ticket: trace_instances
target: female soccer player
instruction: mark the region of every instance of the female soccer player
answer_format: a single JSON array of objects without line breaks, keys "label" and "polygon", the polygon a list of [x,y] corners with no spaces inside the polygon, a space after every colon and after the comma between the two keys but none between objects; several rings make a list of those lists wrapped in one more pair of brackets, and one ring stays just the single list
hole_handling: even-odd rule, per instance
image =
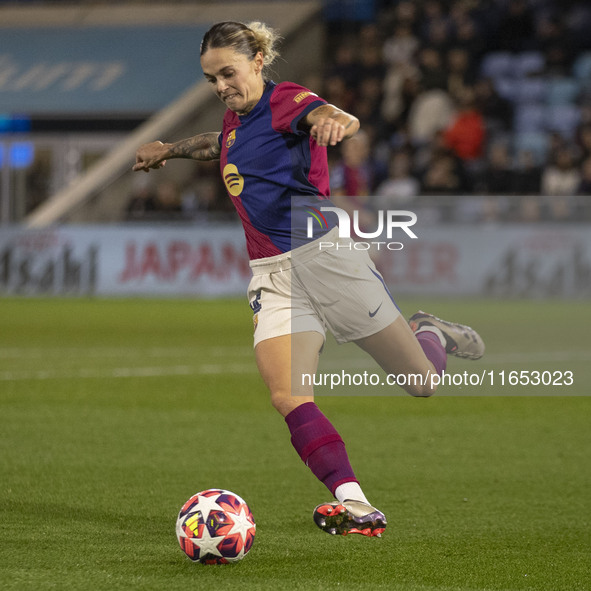
[{"label": "female soccer player", "polygon": [[[330,206],[327,157],[327,149],[354,135],[360,127],[357,118],[328,103],[309,90],[291,82],[275,83],[264,75],[276,56],[276,33],[261,23],[224,22],[213,25],[203,38],[200,51],[203,74],[221,101],[227,106],[221,132],[205,133],[171,144],[157,141],[139,147],[133,171],[157,169],[173,158],[204,160],[219,159],[224,182],[243,224],[253,277],[249,286],[249,298],[255,321],[254,343],[257,366],[271,394],[271,403],[284,417],[291,434],[291,442],[303,461],[333,494],[337,501],[319,505],[313,512],[318,527],[332,534],[359,533],[368,536],[380,536],[386,526],[386,516],[368,502],[350,465],[342,438],[314,402],[313,386],[301,376],[315,374],[327,327],[339,343],[352,341],[371,355],[388,374],[419,374],[424,380],[410,381],[404,390],[415,396],[430,396],[435,390],[428,377],[445,369],[447,353],[477,359],[485,350],[481,339],[471,328],[446,322],[421,311],[405,322],[367,253],[346,248],[348,239],[338,237],[336,222],[326,215],[319,239],[304,241],[299,223],[303,221],[301,212],[319,212],[322,206]],[[340,247],[320,249],[318,244],[330,242]]]}]

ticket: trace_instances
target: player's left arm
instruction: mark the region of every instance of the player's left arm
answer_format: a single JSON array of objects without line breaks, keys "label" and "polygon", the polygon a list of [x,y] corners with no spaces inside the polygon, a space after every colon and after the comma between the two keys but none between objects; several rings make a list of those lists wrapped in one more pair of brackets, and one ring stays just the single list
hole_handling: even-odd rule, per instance
[{"label": "player's left arm", "polygon": [[132,169],[134,171],[138,171],[142,170],[148,172],[152,169],[158,169],[165,165],[167,159],[180,158],[184,158],[203,161],[219,159],[221,151],[219,140],[220,132],[210,132],[201,134],[173,143],[164,143],[157,141],[142,145],[136,152],[136,162]]},{"label": "player's left arm", "polygon": [[325,104],[314,109],[307,114],[302,120],[303,128],[307,130],[320,146],[333,146],[345,139],[353,136],[358,130],[360,126],[359,120],[354,116],[330,104]]}]

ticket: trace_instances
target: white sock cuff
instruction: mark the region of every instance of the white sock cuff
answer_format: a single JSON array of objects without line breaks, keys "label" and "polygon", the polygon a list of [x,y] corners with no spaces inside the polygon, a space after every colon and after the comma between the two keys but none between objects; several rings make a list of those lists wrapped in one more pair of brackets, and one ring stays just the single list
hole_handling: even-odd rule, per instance
[{"label": "white sock cuff", "polygon": [[337,487],[334,494],[335,498],[341,503],[346,500],[353,500],[360,501],[369,505],[370,504],[363,492],[360,486],[357,482],[347,482]]}]

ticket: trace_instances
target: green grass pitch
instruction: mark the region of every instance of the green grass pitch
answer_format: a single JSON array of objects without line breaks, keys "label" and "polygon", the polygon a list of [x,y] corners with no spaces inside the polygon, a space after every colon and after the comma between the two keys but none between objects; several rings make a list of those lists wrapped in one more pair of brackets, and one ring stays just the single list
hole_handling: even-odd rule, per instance
[{"label": "green grass pitch", "polygon": [[[452,360],[449,371],[573,371],[574,385],[567,387],[447,387],[430,400],[405,396],[320,396],[317,401],[342,434],[367,496],[388,515],[389,525],[382,539],[330,536],[317,529],[310,518],[314,505],[331,497],[291,449],[287,428],[272,408],[253,362],[250,309],[245,301],[4,299],[0,301],[0,590],[284,590],[505,591],[513,590],[572,591],[591,589],[591,419],[591,347],[589,339],[591,308],[587,302],[401,301],[405,315],[421,307],[442,317],[469,323],[481,331],[488,345],[486,358],[476,362]],[[174,528],[177,512],[189,495],[209,487],[227,488],[247,499],[257,522],[257,535],[251,553],[237,565],[205,566],[189,562],[177,545]]]}]

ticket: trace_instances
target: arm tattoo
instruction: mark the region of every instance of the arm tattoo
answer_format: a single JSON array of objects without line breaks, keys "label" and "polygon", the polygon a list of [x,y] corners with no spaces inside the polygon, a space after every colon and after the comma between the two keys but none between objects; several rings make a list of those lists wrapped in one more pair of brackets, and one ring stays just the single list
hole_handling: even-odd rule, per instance
[{"label": "arm tattoo", "polygon": [[175,143],[170,148],[170,158],[185,158],[197,160],[214,160],[219,158],[221,150],[218,140],[219,132],[210,132],[197,135]]},{"label": "arm tattoo", "polygon": [[356,123],[357,119],[348,113],[330,104],[325,104],[311,111],[312,115],[312,118],[307,117],[302,120],[306,123],[300,123],[300,129],[307,130],[313,125],[316,120],[323,117],[332,119],[338,121],[343,124],[346,133],[349,133],[349,128]]}]

